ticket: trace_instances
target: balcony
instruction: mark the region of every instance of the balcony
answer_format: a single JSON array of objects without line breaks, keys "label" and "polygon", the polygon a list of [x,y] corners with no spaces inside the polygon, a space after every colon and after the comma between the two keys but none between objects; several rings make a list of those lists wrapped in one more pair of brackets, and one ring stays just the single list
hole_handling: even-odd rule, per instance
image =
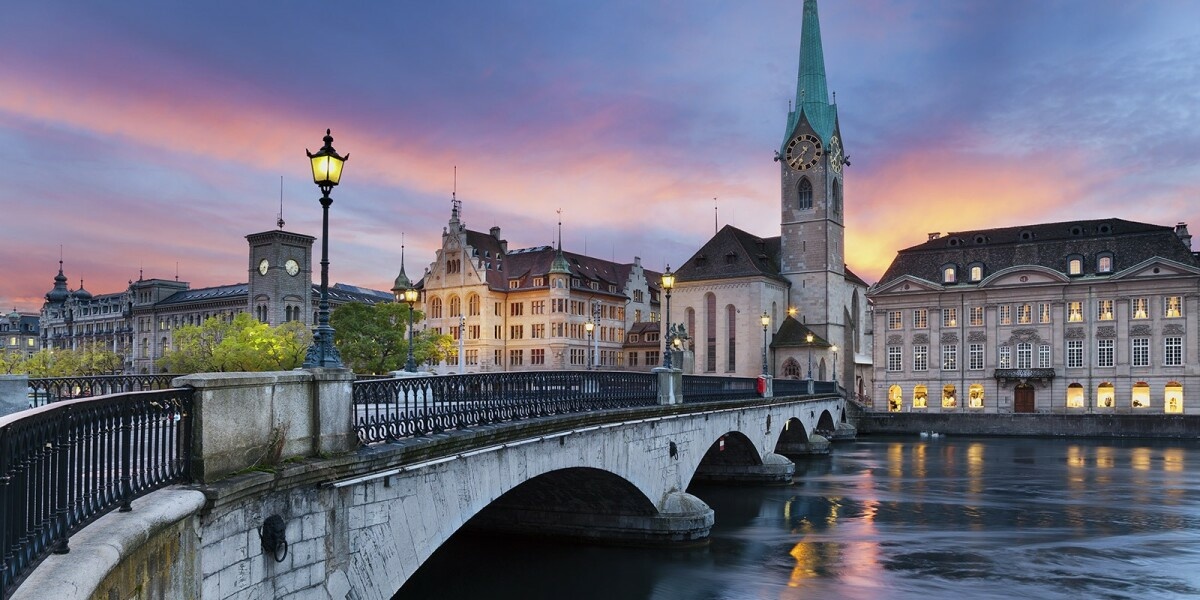
[{"label": "balcony", "polygon": [[994,369],[994,377],[998,382],[1015,381],[1022,383],[1035,380],[1039,380],[1047,382],[1055,378],[1056,374],[1054,369],[1050,368],[1037,368],[1015,369]]}]

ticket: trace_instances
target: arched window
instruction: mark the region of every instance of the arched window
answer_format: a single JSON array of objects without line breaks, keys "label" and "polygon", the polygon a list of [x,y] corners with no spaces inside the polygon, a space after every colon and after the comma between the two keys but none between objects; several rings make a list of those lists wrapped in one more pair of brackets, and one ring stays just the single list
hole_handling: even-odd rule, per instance
[{"label": "arched window", "polygon": [[812,209],[813,205],[813,188],[811,183],[807,177],[801,179],[798,185],[798,208],[803,210],[808,209]]},{"label": "arched window", "polygon": [[942,280],[944,284],[952,284],[957,283],[958,279],[957,274],[957,265],[949,264],[942,267]]},{"label": "arched window", "polygon": [[1147,408],[1150,404],[1150,387],[1145,381],[1137,381],[1132,388],[1131,401],[1132,408]]},{"label": "arched window", "polygon": [[478,295],[472,294],[469,299],[468,303],[469,315],[472,316],[478,316],[480,313],[480,298]]},{"label": "arched window", "polygon": [[984,389],[982,385],[978,384],[973,384],[969,386],[969,408],[982,408],[984,404]]},{"label": "arched window", "polygon": [[696,313],[693,307],[688,307],[685,312],[687,333],[692,338],[691,343],[691,348],[694,349],[694,340],[698,333],[696,329]]},{"label": "arched window", "polygon": [[969,266],[969,281],[973,283],[979,282],[983,277],[983,265],[979,264],[974,264]]},{"label": "arched window", "polygon": [[790,357],[783,363],[783,378],[790,379],[800,379],[801,375],[801,369],[799,363],[794,358]]},{"label": "arched window", "polygon": [[943,387],[942,398],[942,408],[953,408],[957,406],[957,394],[955,386],[951,384],[948,384]]},{"label": "arched window", "polygon": [[832,212],[836,214],[841,212],[842,200],[842,190],[840,182],[835,178],[832,183]]},{"label": "arched window", "polygon": [[927,396],[928,394],[926,385],[918,385],[914,387],[912,403],[913,408],[927,408]]},{"label": "arched window", "polygon": [[895,385],[890,386],[888,392],[888,408],[889,412],[899,412],[902,408],[902,389],[899,385]]},{"label": "arched window", "polygon": [[1100,408],[1113,408],[1115,405],[1115,395],[1113,383],[1108,382],[1103,382],[1097,386],[1097,396],[1096,405]]},{"label": "arched window", "polygon": [[727,371],[732,372],[736,370],[736,320],[737,310],[735,306],[731,304],[726,306],[727,336],[728,341],[727,350]]},{"label": "arched window", "polygon": [[1164,392],[1164,411],[1167,413],[1183,413],[1183,388],[1181,384],[1175,381],[1169,381],[1165,387]]},{"label": "arched window", "polygon": [[438,319],[442,318],[442,301],[439,297],[435,297],[430,300],[429,309],[429,317],[432,318]]},{"label": "arched window", "polygon": [[1084,393],[1083,386],[1078,383],[1073,383],[1067,386],[1067,394],[1066,403],[1068,408],[1084,408]]},{"label": "arched window", "polygon": [[706,318],[705,326],[706,325],[705,337],[706,341],[706,355],[705,372],[715,372],[717,363],[716,356],[717,344],[716,321],[717,319],[715,295],[710,292],[705,295]]}]

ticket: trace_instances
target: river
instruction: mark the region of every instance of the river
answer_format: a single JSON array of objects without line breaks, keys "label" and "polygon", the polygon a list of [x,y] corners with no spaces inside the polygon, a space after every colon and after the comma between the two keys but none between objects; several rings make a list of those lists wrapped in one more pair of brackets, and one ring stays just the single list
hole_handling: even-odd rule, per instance
[{"label": "river", "polygon": [[689,490],[713,506],[717,520],[708,545],[690,548],[601,547],[528,539],[457,535],[441,548],[396,595],[395,599],[512,599],[633,600],[1030,598],[1043,599],[1159,599],[1200,597],[1200,445],[1177,442],[990,438],[868,438],[835,445],[833,455],[799,464],[792,485],[771,487],[702,487]]}]

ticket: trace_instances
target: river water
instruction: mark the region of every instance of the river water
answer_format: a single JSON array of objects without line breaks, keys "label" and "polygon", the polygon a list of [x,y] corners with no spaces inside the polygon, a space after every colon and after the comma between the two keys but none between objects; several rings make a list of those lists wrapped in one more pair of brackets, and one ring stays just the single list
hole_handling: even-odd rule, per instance
[{"label": "river water", "polygon": [[714,507],[717,523],[707,546],[682,549],[603,547],[497,537],[456,535],[420,569],[395,598],[631,600],[1002,598],[1059,599],[1139,599],[1200,598],[1200,445],[1146,441],[865,437],[860,441],[835,445],[833,455],[800,464],[791,486],[735,488],[709,487],[689,489]]}]

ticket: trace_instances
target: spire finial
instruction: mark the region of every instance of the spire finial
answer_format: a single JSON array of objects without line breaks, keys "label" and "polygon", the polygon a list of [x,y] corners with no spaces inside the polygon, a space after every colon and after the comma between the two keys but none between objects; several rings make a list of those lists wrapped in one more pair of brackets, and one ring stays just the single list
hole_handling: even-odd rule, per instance
[{"label": "spire finial", "polygon": [[285,224],[283,216],[283,177],[281,174],[280,179],[280,204],[277,222],[278,227],[281,231]]},{"label": "spire finial", "polygon": [[562,247],[562,222],[561,217],[562,209],[560,208],[555,211],[558,215],[558,249],[561,253]]}]

